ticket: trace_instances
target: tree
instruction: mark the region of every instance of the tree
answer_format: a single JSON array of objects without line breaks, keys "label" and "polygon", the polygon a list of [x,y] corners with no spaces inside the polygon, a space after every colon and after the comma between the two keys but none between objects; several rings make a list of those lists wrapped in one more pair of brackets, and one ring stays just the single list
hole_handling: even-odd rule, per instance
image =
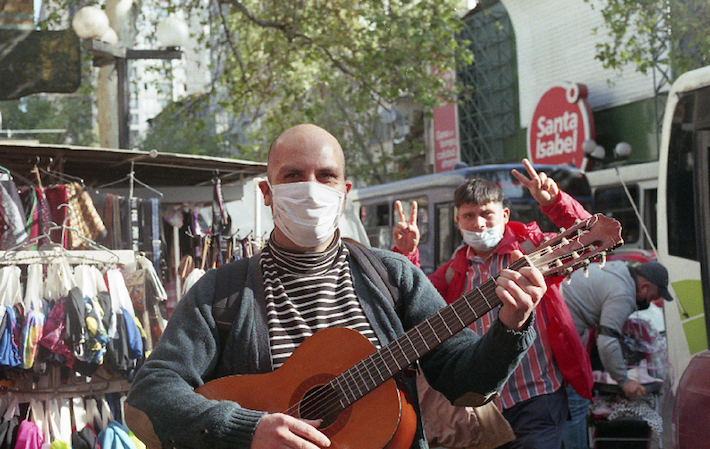
[{"label": "tree", "polygon": [[[60,95],[54,95],[35,95],[24,97],[20,99],[0,102],[0,114],[2,114],[2,129],[13,130],[34,130],[63,129],[65,132],[53,133],[21,134],[14,137],[21,138],[32,138],[48,144],[65,144],[87,146],[95,145],[97,141],[92,125],[91,106],[91,98],[82,94]],[[7,138],[7,133],[2,135]]]},{"label": "tree", "polygon": [[[312,122],[322,126],[341,138],[351,172],[365,177],[364,182],[383,182],[398,178],[396,159],[401,157],[384,151],[375,133],[379,110],[392,108],[400,99],[406,98],[429,109],[440,103],[448,88],[444,80],[432,69],[435,65],[441,72],[453,69],[457,63],[470,63],[470,55],[464,45],[459,46],[454,37],[461,25],[455,0],[328,0],[269,1],[249,0],[190,0],[187,6],[192,16],[201,12],[212,32],[201,40],[215,55],[214,69],[217,74],[218,85],[212,93],[222,92],[220,105],[236,116],[251,116],[251,143],[239,145],[240,157],[264,160],[270,139],[289,126],[301,122]],[[420,152],[421,145],[410,146]]]},{"label": "tree", "polygon": [[215,132],[216,126],[216,120],[214,112],[209,104],[209,99],[205,96],[195,95],[180,101],[171,103],[163,109],[163,111],[150,122],[151,127],[144,140],[140,145],[146,151],[153,149],[166,152],[196,154],[208,156],[227,157],[231,156],[229,149],[229,140],[227,135],[219,135]]},{"label": "tree", "polygon": [[[634,64],[637,70],[644,73],[660,64],[672,68],[671,80],[686,71],[706,65],[710,62],[710,25],[709,6],[707,0],[584,0],[602,13],[605,23],[604,27],[610,37],[608,41],[597,44],[597,57],[607,68],[618,69],[629,63]],[[597,29],[597,34],[606,34]]]}]

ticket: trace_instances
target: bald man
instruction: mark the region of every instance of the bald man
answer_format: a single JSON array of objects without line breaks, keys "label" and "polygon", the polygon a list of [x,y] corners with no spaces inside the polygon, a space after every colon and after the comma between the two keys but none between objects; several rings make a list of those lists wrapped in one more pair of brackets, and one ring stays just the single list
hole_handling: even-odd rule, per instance
[{"label": "bald man", "polygon": [[[356,330],[363,342],[381,348],[446,305],[424,274],[399,254],[371,249],[400,295],[395,307],[367,276],[362,259],[353,256],[354,247],[340,239],[338,220],[352,185],[345,177],[344,153],[336,138],[318,126],[306,123],[287,129],[273,141],[268,155],[267,180],[259,184],[266,204],[272,209],[275,227],[263,250],[251,258],[237,261],[207,272],[179,302],[159,343],[136,375],[127,400],[126,422],[148,446],[210,449],[261,448],[326,448],[332,444],[328,436],[339,438],[337,424],[325,423],[320,419],[301,419],[296,412],[243,407],[237,402],[209,400],[194,390],[211,380],[233,374],[262,374],[278,370],[302,342],[323,328],[344,327]],[[524,268],[519,271],[503,270],[495,290],[507,312],[482,338],[467,329],[453,335],[419,361],[422,369],[432,386],[452,401],[469,397],[492,399],[498,392],[535,337],[531,322],[533,309],[546,290],[543,277],[536,268]],[[231,327],[223,338],[214,316],[223,298],[237,298]],[[406,441],[412,441],[411,447],[426,448],[418,412]],[[249,392],[255,403],[275,393],[276,386],[269,386]],[[327,359],[350,347],[349,343],[327,351],[315,352],[316,359]],[[363,441],[348,441],[349,447],[367,447],[370,435],[362,434]],[[225,291],[225,284],[241,286],[234,291]],[[378,429],[382,423],[374,420],[369,429]],[[279,371],[290,375],[289,364]],[[415,392],[413,381],[406,386]],[[348,367],[338,367],[335,374]]]}]

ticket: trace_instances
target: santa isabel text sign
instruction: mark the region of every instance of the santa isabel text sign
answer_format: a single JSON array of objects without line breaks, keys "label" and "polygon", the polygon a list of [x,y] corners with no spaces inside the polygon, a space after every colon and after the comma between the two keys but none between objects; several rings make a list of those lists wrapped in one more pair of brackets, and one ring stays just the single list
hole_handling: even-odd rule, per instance
[{"label": "santa isabel text sign", "polygon": [[533,163],[539,164],[571,165],[581,168],[584,157],[582,146],[583,142],[594,138],[594,127],[592,113],[587,101],[587,88],[584,84],[568,83],[552,87],[542,95],[538,103],[528,130],[528,156]]}]

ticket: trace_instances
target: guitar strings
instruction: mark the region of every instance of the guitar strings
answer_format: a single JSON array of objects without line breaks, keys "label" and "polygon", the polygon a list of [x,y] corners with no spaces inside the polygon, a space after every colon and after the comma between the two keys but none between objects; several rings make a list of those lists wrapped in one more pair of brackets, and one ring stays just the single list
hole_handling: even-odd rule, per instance
[{"label": "guitar strings", "polygon": [[[332,413],[339,412],[363,396],[362,392],[363,388],[366,394],[402,370],[398,370],[392,376],[384,377],[381,367],[382,357],[379,366],[374,357],[388,348],[392,356],[396,358],[392,347],[399,346],[399,351],[407,360],[406,366],[418,358],[414,347],[410,346],[408,354],[406,349],[395,343],[400,340],[407,340],[411,343],[411,335],[415,329],[424,323],[420,323],[402,336],[384,347],[379,351],[362,360],[352,367],[342,373],[325,385],[326,391],[310,397],[303,408],[303,400],[297,402],[287,409],[286,413],[298,416],[297,410],[301,409],[300,416],[327,416]],[[339,383],[337,378],[351,377],[360,396],[351,400],[343,407],[339,398],[338,389],[334,383]],[[481,293],[471,298],[466,298],[468,302],[474,301],[473,308],[477,308],[487,302],[485,295],[493,295],[498,284],[494,283],[497,275],[478,288],[468,293]],[[437,334],[445,330],[453,335],[443,322],[452,319],[454,314],[451,305],[438,310],[437,315],[441,315],[442,323],[434,324],[438,329]],[[363,369],[373,381],[368,365],[377,369],[382,380],[371,388],[367,387],[368,382],[362,373]],[[422,336],[431,339],[436,330],[426,326]],[[348,394],[343,390],[342,394],[347,398]],[[477,316],[473,311],[469,310],[470,314]],[[344,383],[350,383],[345,378]],[[429,320],[436,317],[436,315],[429,318]],[[360,377],[359,383],[356,377]]]},{"label": "guitar strings", "polygon": [[[435,346],[427,345],[427,352],[440,344],[438,334],[445,330],[451,336],[467,326],[462,321],[460,328],[453,333],[445,322],[453,322],[454,317],[460,320],[473,322],[479,315],[473,310],[490,303],[486,297],[493,294],[497,286],[495,281],[499,275],[495,275],[478,288],[461,297],[466,301],[458,301],[441,309],[433,316],[411,329],[400,337],[337,376],[324,386],[327,390],[309,398],[306,404],[301,410],[300,416],[326,416],[343,408],[339,396],[335,383],[339,384],[338,379],[349,375],[353,380],[360,396],[347,401],[346,407],[365,395],[361,392],[364,388],[366,394],[401,371],[400,369],[388,376],[383,375],[384,352],[389,350],[390,355],[396,363],[398,359],[394,352],[400,352],[406,359],[405,367],[422,356],[412,344],[412,336],[418,332],[425,343],[435,337],[437,341]],[[297,417],[296,411],[300,408],[304,401],[300,400],[285,411]],[[510,269],[517,269],[527,264],[526,259],[521,259],[517,263],[511,264]],[[377,371],[381,382],[377,382],[367,366],[372,366]],[[410,343],[409,353],[397,343],[405,340]],[[369,389],[367,380],[362,373],[363,369],[375,384]],[[454,304],[468,306],[455,311]],[[432,323],[438,314],[441,318],[440,323]],[[399,351],[394,351],[392,346],[400,346]],[[347,393],[343,390],[342,394],[347,398]],[[356,376],[361,377],[358,384]],[[432,326],[426,325],[428,320]],[[374,359],[379,356],[379,362]],[[460,313],[465,312],[467,316]]]},{"label": "guitar strings", "polygon": [[[495,275],[478,287],[462,296],[463,301],[456,301],[441,309],[434,315],[415,326],[407,332],[337,376],[329,382],[321,386],[323,390],[316,395],[309,397],[307,403],[303,406],[304,400],[299,400],[283,412],[297,417],[299,408],[302,416],[326,416],[341,411],[400,372],[404,368],[398,368],[393,374],[389,368],[385,370],[390,374],[385,376],[382,366],[388,367],[384,355],[386,350],[398,367],[400,363],[396,353],[403,355],[407,366],[465,327],[479,318],[476,310],[484,304],[489,305],[489,311],[499,304],[491,306],[487,296],[493,295],[497,286],[496,280],[499,275]],[[541,260],[545,254],[552,252],[547,246],[536,250],[507,267],[516,271],[535,260]],[[354,397],[350,400],[346,391],[340,387],[340,378],[348,386],[347,375],[355,381],[355,387],[358,391],[359,397]],[[417,332],[426,347],[424,354],[419,353],[413,343],[413,337]],[[445,324],[454,322],[454,317],[461,323],[454,332]],[[374,383],[372,387],[368,386],[367,379],[361,374],[363,369]],[[377,370],[380,380],[377,382],[370,371],[369,366]],[[443,340],[439,340],[439,333],[445,329],[449,335]],[[409,353],[400,343],[405,340],[409,342],[410,349]],[[501,303],[496,295],[493,302]],[[434,323],[437,317],[441,319],[439,323]],[[346,399],[344,405],[340,397]],[[398,351],[393,350],[395,346],[399,347]],[[356,380],[356,375],[360,377],[360,381]],[[430,341],[433,347],[426,343]],[[374,357],[380,357],[378,362]]]}]

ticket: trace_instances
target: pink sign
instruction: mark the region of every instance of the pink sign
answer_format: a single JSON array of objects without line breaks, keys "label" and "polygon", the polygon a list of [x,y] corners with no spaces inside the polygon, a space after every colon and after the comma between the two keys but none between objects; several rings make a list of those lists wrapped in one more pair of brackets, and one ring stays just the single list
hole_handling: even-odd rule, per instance
[{"label": "pink sign", "polygon": [[434,108],[433,112],[434,136],[435,172],[443,172],[452,170],[454,166],[459,160],[459,143],[457,123],[457,106],[454,102],[443,106]]},{"label": "pink sign", "polygon": [[586,99],[588,93],[585,85],[581,84],[568,83],[563,85],[553,86],[541,97],[534,112],[528,131],[528,155],[530,160],[536,164],[571,165],[581,168],[584,158],[582,143],[586,140],[594,139],[594,124],[591,110]]}]

